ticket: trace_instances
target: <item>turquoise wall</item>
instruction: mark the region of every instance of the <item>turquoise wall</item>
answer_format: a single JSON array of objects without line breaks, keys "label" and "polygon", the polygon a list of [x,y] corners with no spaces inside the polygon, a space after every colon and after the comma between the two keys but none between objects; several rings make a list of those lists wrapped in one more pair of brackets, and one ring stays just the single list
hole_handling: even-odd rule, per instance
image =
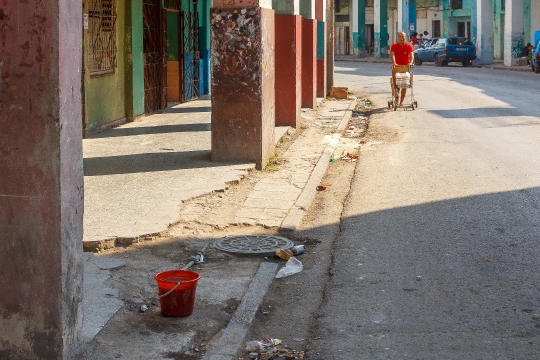
[{"label": "turquoise wall", "polygon": [[[458,22],[464,22],[466,23],[471,21],[471,2],[476,0],[463,0],[462,9],[451,9],[451,0],[443,0],[443,14],[442,35],[443,37],[450,36],[457,36],[458,28]],[[472,31],[472,25],[471,27],[471,33]]]},{"label": "turquoise wall", "polygon": [[200,59],[201,57],[200,66],[200,87],[201,95],[210,93],[210,23],[209,16],[211,4],[211,0],[199,0],[197,10],[199,13],[200,35]]},{"label": "turquoise wall", "polygon": [[501,0],[493,0],[494,20],[494,27],[493,31],[494,35],[494,57],[497,61],[503,59],[504,39],[504,16],[505,12],[501,8]]}]

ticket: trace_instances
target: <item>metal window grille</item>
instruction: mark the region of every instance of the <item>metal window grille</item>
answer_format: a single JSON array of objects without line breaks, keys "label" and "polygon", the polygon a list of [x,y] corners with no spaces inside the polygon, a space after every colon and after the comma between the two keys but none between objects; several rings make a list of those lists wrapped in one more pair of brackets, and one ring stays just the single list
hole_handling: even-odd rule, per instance
[{"label": "metal window grille", "polygon": [[117,17],[117,0],[89,0],[89,8],[88,15],[89,21],[88,28],[90,36],[89,55],[89,71],[91,76],[110,74],[114,73],[117,65],[116,23]]}]

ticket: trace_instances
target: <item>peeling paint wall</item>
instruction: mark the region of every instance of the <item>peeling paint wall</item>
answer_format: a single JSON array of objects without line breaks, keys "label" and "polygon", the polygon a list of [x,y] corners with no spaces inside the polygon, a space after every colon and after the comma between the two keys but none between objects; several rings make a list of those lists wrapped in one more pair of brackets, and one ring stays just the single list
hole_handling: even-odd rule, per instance
[{"label": "peeling paint wall", "polygon": [[0,230],[2,247],[0,254],[0,359],[66,359],[73,355],[79,340],[82,322],[82,244],[83,184],[81,123],[82,19],[80,2],[56,0],[0,2]]},{"label": "peeling paint wall", "polygon": [[274,144],[275,101],[274,78],[275,73],[274,58],[274,11],[257,7],[228,8],[212,8],[210,16],[211,24],[212,107],[212,160],[217,161],[255,161],[259,170],[263,167],[273,150]]}]

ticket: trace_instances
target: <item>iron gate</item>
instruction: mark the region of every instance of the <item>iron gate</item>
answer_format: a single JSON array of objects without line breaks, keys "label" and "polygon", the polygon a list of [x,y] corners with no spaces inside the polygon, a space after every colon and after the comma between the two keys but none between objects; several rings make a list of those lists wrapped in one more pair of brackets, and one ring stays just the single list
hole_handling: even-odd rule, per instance
[{"label": "iron gate", "polygon": [[166,42],[164,41],[166,28],[166,16],[163,15],[161,7],[161,0],[144,0],[143,5],[143,30],[144,64],[144,104],[146,113],[150,113],[159,110],[164,110],[165,106],[166,78]]},{"label": "iron gate", "polygon": [[200,62],[198,12],[185,12],[181,12],[182,34],[180,48],[183,53],[181,57],[181,69],[183,69],[183,78],[181,86],[182,93],[184,94],[184,100],[187,101],[200,97]]}]

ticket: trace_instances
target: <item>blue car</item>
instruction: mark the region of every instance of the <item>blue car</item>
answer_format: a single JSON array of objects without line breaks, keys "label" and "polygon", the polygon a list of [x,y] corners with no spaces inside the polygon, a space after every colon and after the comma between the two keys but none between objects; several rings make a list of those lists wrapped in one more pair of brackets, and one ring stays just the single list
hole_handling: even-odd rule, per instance
[{"label": "blue car", "polygon": [[469,38],[462,37],[449,37],[445,38],[435,38],[427,42],[423,47],[419,48],[414,51],[414,61],[416,65],[420,65],[424,62],[434,62],[435,66],[446,66],[450,62],[460,62],[464,67],[471,66],[472,60],[476,59],[476,48]]},{"label": "blue car", "polygon": [[540,73],[540,30],[537,30],[534,35],[534,47],[532,51],[531,65],[532,69],[535,73]]}]

